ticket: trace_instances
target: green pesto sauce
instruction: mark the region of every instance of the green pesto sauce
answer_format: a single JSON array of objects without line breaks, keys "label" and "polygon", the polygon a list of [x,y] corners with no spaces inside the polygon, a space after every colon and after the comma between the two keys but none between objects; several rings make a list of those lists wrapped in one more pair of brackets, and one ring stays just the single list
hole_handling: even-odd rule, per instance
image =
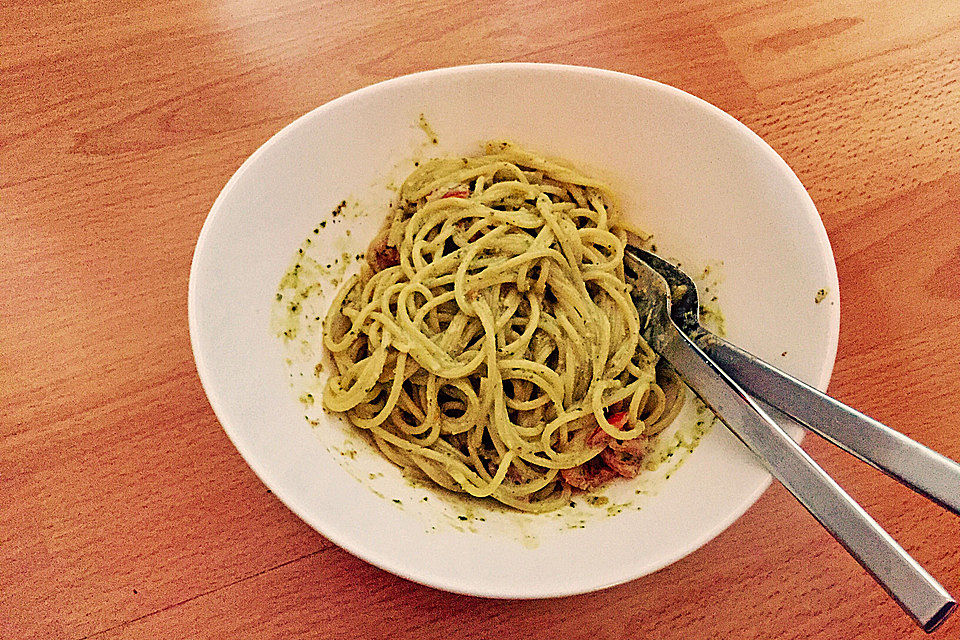
[{"label": "green pesto sauce", "polygon": [[[292,258],[290,265],[279,281],[272,310],[271,331],[282,340],[292,387],[305,412],[305,419],[312,427],[320,424],[322,374],[325,370],[320,339],[326,306],[340,284],[363,258],[363,249],[344,225],[365,213],[356,201],[344,199],[311,230]],[[641,509],[644,497],[655,493],[642,474],[636,481],[620,480],[592,494],[576,494],[570,504],[552,513],[535,515],[521,513],[495,502],[448,491],[407,477],[407,482],[416,492],[404,492],[397,498],[395,475],[370,472],[364,461],[372,456],[381,461],[381,455],[369,442],[355,443],[346,435],[342,445],[328,447],[348,473],[370,489],[377,496],[407,510],[427,509],[429,531],[436,531],[440,522],[459,531],[484,532],[493,521],[514,521],[519,531],[518,541],[529,548],[537,545],[537,537],[524,528],[535,523],[539,528],[545,522],[562,529],[581,529],[598,518],[615,517],[627,509]],[[696,419],[654,437],[650,452],[644,460],[645,468],[667,478],[686,459],[712,427],[715,417],[691,393],[687,400],[696,406]],[[702,303],[702,323],[721,336],[725,334],[725,322],[717,302],[718,268],[709,266],[695,276]],[[421,114],[419,126],[436,145],[436,134]],[[622,495],[624,483],[637,502],[611,497]],[[651,238],[648,245],[655,251]]]},{"label": "green pesto sauce", "polygon": [[647,471],[658,470],[662,465],[667,464],[664,478],[668,478],[689,456],[710,431],[719,418],[691,392],[687,394],[688,401],[692,402],[696,418],[692,424],[685,424],[674,430],[668,429],[670,433],[666,432],[655,437],[651,451],[644,460],[644,466]]},{"label": "green pesto sauce", "polygon": [[602,495],[589,495],[585,498],[587,503],[593,506],[603,506],[609,503],[609,497]]},{"label": "green pesto sauce", "polygon": [[427,120],[424,113],[419,113],[418,126],[425,133],[432,144],[437,145],[439,141],[435,131]]}]

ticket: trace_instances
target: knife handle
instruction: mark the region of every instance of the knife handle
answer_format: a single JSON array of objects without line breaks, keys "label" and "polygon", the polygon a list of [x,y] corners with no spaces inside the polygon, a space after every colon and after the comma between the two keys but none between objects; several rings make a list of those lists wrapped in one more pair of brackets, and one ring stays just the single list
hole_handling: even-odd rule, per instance
[{"label": "knife handle", "polygon": [[753,355],[705,331],[694,340],[726,373],[749,393],[782,412],[805,427],[956,514],[960,515],[960,464],[944,456],[806,384]]},{"label": "knife handle", "polygon": [[828,475],[824,472],[786,432],[776,424],[738,384],[672,323],[666,323],[670,335],[662,343],[660,352],[701,399],[714,410],[731,431],[764,463],[767,468],[887,591],[926,632],[934,631],[952,612],[957,604],[938,582],[931,576]]}]

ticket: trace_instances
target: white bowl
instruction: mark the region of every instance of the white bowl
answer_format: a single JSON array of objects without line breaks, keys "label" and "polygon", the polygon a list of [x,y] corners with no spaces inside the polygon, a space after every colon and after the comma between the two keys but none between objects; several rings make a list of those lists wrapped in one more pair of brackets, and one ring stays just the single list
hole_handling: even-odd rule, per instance
[{"label": "white bowl", "polygon": [[[718,291],[731,340],[823,390],[835,359],[839,325],[838,283],[831,248],[814,204],[788,165],[755,134],[724,112],[684,92],[653,81],[598,69],[536,64],[496,64],[443,69],[393,79],[343,96],[297,119],[257,150],[228,182],[214,204],[197,242],[189,285],[190,334],[199,375],[220,422],[243,457],[268,487],[308,524],[348,551],[395,574],[445,590],[494,597],[547,597],[591,591],[648,574],[696,550],[736,520],[769,485],[770,476],[721,424],[715,427],[684,464],[661,483],[624,483],[610,493],[619,509],[579,506],[559,514],[528,517],[470,505],[466,511],[429,490],[404,483],[394,467],[352,437],[339,420],[326,417],[311,429],[290,385],[279,341],[269,328],[277,285],[299,245],[343,198],[352,203],[354,214],[324,230],[322,252],[362,251],[381,222],[391,196],[386,183],[401,180],[414,161],[431,155],[475,152],[487,139],[506,138],[544,154],[564,158],[610,182],[621,196],[626,216],[654,235],[660,253],[691,266],[722,263]],[[435,147],[416,123],[423,112],[440,142]],[[814,303],[820,288],[829,291],[826,301]]]}]

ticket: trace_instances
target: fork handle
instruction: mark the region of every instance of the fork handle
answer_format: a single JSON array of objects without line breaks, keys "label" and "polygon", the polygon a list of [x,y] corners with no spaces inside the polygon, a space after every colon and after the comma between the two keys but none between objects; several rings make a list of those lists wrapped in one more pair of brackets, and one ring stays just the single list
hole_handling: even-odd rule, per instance
[{"label": "fork handle", "polygon": [[717,364],[749,393],[784,413],[802,425],[956,514],[960,515],[960,464],[944,456],[802,382],[755,356],[703,330],[695,341]]},{"label": "fork handle", "polygon": [[950,615],[956,604],[947,592],[827,474],[803,450],[735,381],[672,323],[667,323],[667,335],[659,350],[686,382],[748,448],[759,457],[766,467],[887,591],[926,632],[932,631]]}]

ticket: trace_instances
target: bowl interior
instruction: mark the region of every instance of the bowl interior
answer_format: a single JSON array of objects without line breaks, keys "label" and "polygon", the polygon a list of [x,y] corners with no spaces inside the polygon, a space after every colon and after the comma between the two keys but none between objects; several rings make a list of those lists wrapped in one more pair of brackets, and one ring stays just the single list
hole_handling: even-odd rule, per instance
[{"label": "bowl interior", "polygon": [[[304,520],[340,546],[385,569],[423,583],[453,591],[497,597],[538,597],[584,592],[638,577],[679,559],[711,539],[743,513],[769,484],[769,475],[722,425],[717,425],[667,481],[622,489],[604,509],[580,505],[556,516],[517,516],[454,501],[403,481],[396,470],[350,436],[337,419],[323,418],[314,429],[306,423],[270,321],[277,285],[301,242],[345,198],[353,212],[325,230],[323,249],[332,256],[362,251],[380,224],[393,194],[388,187],[401,181],[417,158],[477,151],[482,141],[503,138],[573,163],[611,183],[630,222],[653,234],[659,253],[697,271],[711,264],[729,339],[815,386],[826,388],[835,355],[839,323],[836,271],[828,240],[813,203],[787,164],[746,127],[707,103],[659,83],[608,71],[551,65],[508,64],[453,68],[406,76],[355,92],[318,108],[285,128],[246,161],[221,192],[200,234],[192,268],[189,297],[191,336],[199,374],[218,418],[244,458],[274,493]],[[417,124],[423,113],[438,143]],[[821,287],[829,293],[819,305],[814,298]]]}]

